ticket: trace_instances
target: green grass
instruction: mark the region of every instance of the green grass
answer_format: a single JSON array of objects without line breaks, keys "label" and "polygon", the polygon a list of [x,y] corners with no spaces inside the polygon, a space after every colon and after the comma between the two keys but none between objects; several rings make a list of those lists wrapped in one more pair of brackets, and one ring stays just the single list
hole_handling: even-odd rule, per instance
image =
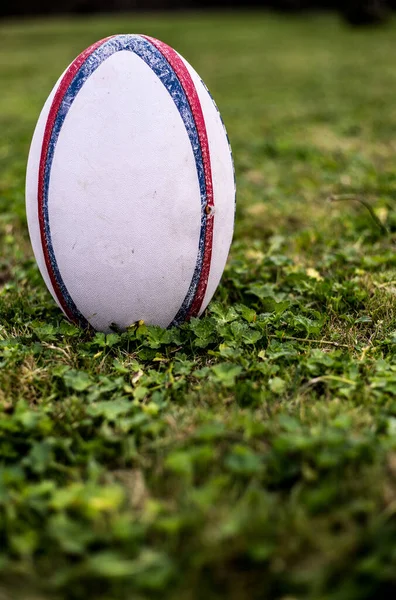
[{"label": "green grass", "polygon": [[[79,599],[253,600],[257,599],[352,600],[390,597],[396,589],[396,252],[396,24],[381,30],[350,31],[330,15],[292,20],[252,13],[228,15],[131,16],[0,23],[0,597],[8,600]],[[144,32],[163,39],[185,55],[207,82],[222,112],[234,150],[238,188],[238,207],[234,242],[222,283],[204,318],[169,332],[141,326],[121,335],[86,334],[65,321],[47,292],[31,254],[24,211],[24,173],[29,143],[38,113],[55,80],[77,53],[97,39],[116,32]]]}]

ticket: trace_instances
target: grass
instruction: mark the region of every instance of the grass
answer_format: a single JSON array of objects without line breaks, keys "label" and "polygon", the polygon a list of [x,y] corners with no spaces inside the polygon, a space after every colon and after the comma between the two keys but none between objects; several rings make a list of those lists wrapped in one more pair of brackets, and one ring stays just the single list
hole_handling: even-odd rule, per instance
[{"label": "grass", "polygon": [[[334,17],[324,15],[300,20],[253,13],[237,14],[102,17],[78,19],[2,22],[0,31],[0,597],[7,600],[80,599],[254,600],[258,599],[351,600],[391,597],[396,590],[396,332],[395,313],[396,275],[396,101],[396,23],[383,30],[349,31]],[[222,283],[204,318],[169,332],[140,325],[121,335],[85,334],[65,321],[44,287],[31,253],[24,211],[24,173],[29,143],[38,113],[55,80],[77,53],[97,39],[116,32],[141,32],[156,36],[177,48],[201,73],[221,109],[233,145],[238,185],[238,204],[235,238]]]}]

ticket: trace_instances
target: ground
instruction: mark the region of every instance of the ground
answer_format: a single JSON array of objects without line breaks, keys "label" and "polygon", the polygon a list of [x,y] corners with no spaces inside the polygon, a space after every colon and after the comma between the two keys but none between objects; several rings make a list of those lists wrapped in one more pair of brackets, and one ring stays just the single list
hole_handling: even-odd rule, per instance
[{"label": "ground", "polygon": [[[280,17],[254,13],[200,15],[152,15],[4,22],[0,25],[0,594],[2,600],[84,599],[251,600],[271,599],[356,600],[390,596],[396,589],[396,251],[396,23],[384,29],[350,30],[334,16]],[[124,334],[86,334],[67,323],[44,287],[29,246],[24,205],[24,175],[29,143],[40,108],[59,74],[82,49],[106,34],[143,31],[173,45],[195,66],[213,93],[227,125],[234,153],[238,189],[235,237],[222,283],[204,318],[169,332],[137,325]]]}]

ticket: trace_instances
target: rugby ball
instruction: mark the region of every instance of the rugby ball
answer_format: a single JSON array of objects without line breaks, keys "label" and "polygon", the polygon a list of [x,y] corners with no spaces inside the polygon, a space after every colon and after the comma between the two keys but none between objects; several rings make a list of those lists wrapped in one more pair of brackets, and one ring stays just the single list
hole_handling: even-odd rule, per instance
[{"label": "rugby ball", "polygon": [[33,136],[27,167],[26,197],[29,232],[37,263],[47,286],[60,308],[73,323],[107,332],[115,327],[123,330],[137,321],[167,327],[201,315],[216,290],[223,272],[232,239],[235,207],[235,184],[232,157],[227,135],[217,107],[201,79],[185,59],[163,42],[144,35],[116,35],[97,42],[80,54],[61,76],[44,105]]}]

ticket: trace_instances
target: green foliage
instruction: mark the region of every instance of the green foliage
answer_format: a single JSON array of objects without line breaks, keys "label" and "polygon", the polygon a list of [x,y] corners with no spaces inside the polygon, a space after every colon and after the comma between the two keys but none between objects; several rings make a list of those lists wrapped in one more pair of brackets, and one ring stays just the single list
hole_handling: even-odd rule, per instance
[{"label": "green foliage", "polygon": [[[395,29],[353,33],[328,16],[289,20],[251,13],[230,15],[138,16],[1,24],[0,29],[0,249],[0,597],[13,600],[102,599],[273,599],[356,600],[385,597],[396,585],[396,451],[395,192],[396,72],[394,68]],[[31,134],[41,105],[60,72],[83,47],[114,31],[143,31],[175,46],[202,73],[222,112],[233,144],[238,186],[236,235],[221,286],[204,317],[169,331],[140,324],[123,333],[84,333],[66,322],[46,291],[30,250],[23,204],[24,171]]]}]

